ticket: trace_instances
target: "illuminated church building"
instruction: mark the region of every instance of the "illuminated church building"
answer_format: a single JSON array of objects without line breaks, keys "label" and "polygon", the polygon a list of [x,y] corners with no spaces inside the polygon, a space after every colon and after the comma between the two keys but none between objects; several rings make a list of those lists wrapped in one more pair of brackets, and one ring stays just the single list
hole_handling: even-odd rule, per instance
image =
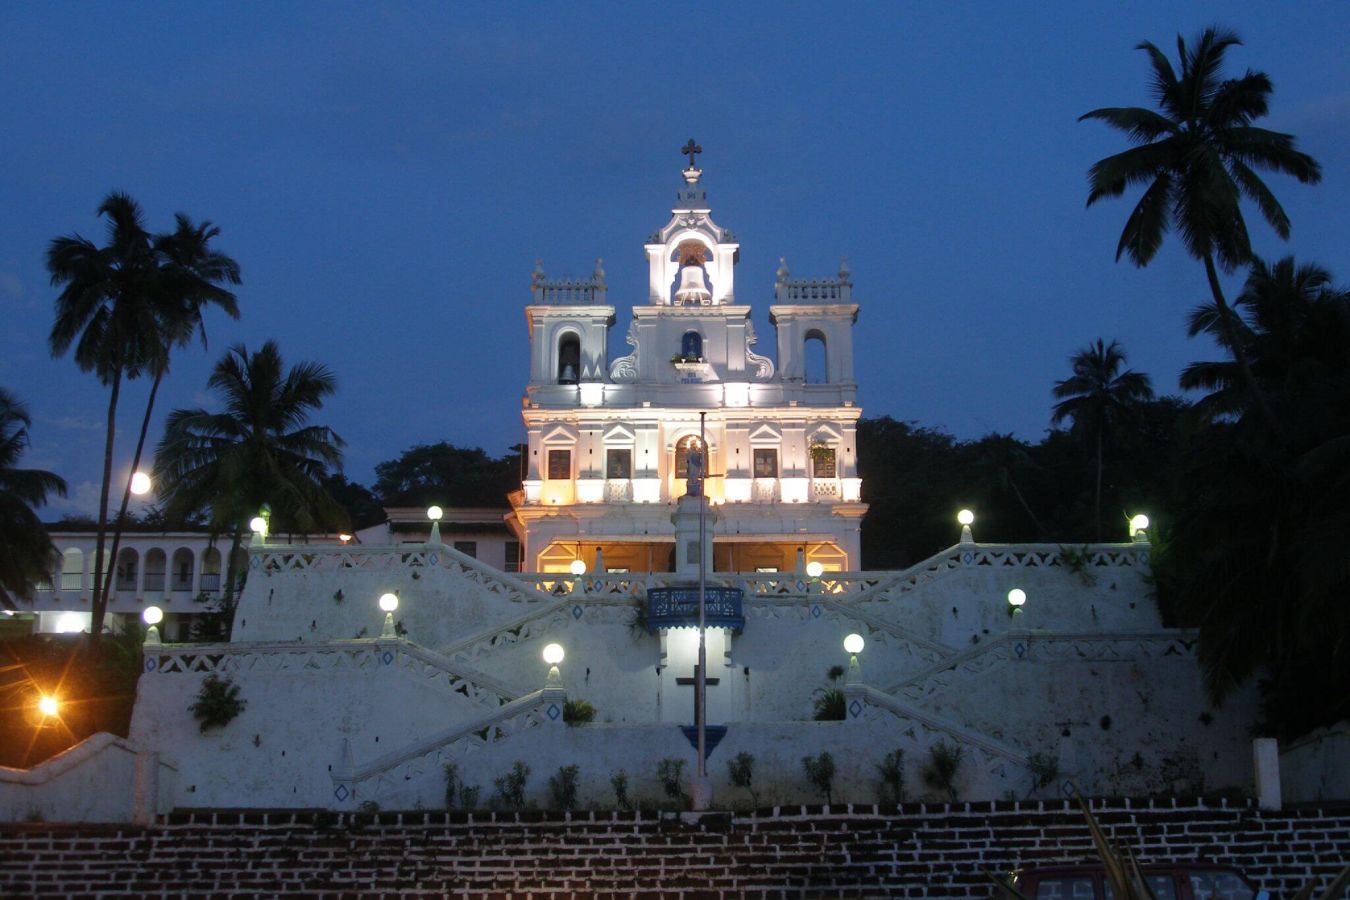
[{"label": "illuminated church building", "polygon": [[645,245],[649,276],[646,304],[634,306],[626,337],[631,353],[610,361],[606,347],[616,318],[599,261],[590,280],[551,280],[536,266],[527,314],[530,346],[530,377],[522,404],[528,438],[527,467],[508,522],[520,538],[523,570],[568,572],[579,558],[589,571],[674,572],[675,568],[674,502],[685,493],[691,451],[699,465],[700,429],[707,444],[706,492],[713,515],[713,571],[718,572],[788,571],[814,561],[827,571],[860,569],[859,527],[867,506],[861,502],[856,447],[857,406],[852,353],[852,329],[858,313],[845,263],[835,279],[793,280],[783,264],[778,269],[770,320],[776,332],[778,361],[757,353],[751,305],[737,302],[735,271],[740,245],[732,232],[714,223],[690,142],[690,162],[671,218]]}]

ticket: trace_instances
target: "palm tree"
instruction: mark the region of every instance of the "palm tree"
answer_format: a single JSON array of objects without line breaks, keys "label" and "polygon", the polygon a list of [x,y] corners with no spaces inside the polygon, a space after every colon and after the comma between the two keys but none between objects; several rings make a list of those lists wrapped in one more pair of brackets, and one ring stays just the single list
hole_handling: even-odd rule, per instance
[{"label": "palm tree", "polygon": [[1061,401],[1053,407],[1052,422],[1057,424],[1067,418],[1071,420],[1073,429],[1095,441],[1096,472],[1094,508],[1097,541],[1101,541],[1101,501],[1104,442],[1107,434],[1131,418],[1135,407],[1142,402],[1153,398],[1149,376],[1129,370],[1120,371],[1127,355],[1115,340],[1106,345],[1101,338],[1071,358],[1073,377],[1056,382],[1052,394]]},{"label": "palm tree", "polygon": [[1239,334],[1240,320],[1226,301],[1219,280],[1218,268],[1228,272],[1252,260],[1251,244],[1240,203],[1243,198],[1253,203],[1279,236],[1287,239],[1291,226],[1283,208],[1254,170],[1288,173],[1304,183],[1320,182],[1320,165],[1308,155],[1295,149],[1294,137],[1252,126],[1252,122],[1266,115],[1273,86],[1266,73],[1248,71],[1241,78],[1221,80],[1220,74],[1227,49],[1242,42],[1232,32],[1211,28],[1204,31],[1190,49],[1178,36],[1179,75],[1159,48],[1146,41],[1137,46],[1149,54],[1153,74],[1151,86],[1161,112],[1138,107],[1095,109],[1079,119],[1101,119],[1139,146],[1096,162],[1089,170],[1089,206],[1102,198],[1120,196],[1129,185],[1148,185],[1127,220],[1118,245],[1116,259],[1125,253],[1141,268],[1154,257],[1169,229],[1176,227],[1190,255],[1203,262],[1226,346],[1233,351],[1244,384],[1268,425],[1278,434],[1281,428],[1268,401],[1259,390]]},{"label": "palm tree", "polygon": [[200,408],[174,410],[168,418],[164,436],[156,449],[156,477],[169,516],[208,510],[211,530],[232,536],[225,592],[226,608],[231,604],[236,580],[236,557],[246,522],[266,504],[273,510],[273,520],[299,532],[346,526],[346,512],[325,491],[321,482],[331,471],[340,471],[343,440],[328,427],[304,424],[337,386],[331,371],[319,364],[304,361],[286,370],[276,343],[269,341],[255,354],[236,344],[216,365],[207,385],[223,403],[223,411],[216,414]]},{"label": "palm tree", "polygon": [[92,371],[110,388],[98,517],[93,589],[91,600],[91,637],[96,641],[101,631],[107,604],[102,579],[117,408],[123,379],[136,377],[155,359],[161,346],[159,324],[153,301],[157,293],[158,265],[151,235],[146,231],[139,205],[125,193],[109,193],[97,211],[108,219],[108,243],[102,248],[77,235],[55,238],[48,247],[47,264],[53,286],[63,286],[56,300],[56,318],[48,340],[53,356],[60,356],[73,346],[75,361],[82,371]]},{"label": "palm tree", "polygon": [[[234,259],[210,247],[210,242],[220,231],[208,221],[196,226],[185,214],[175,215],[175,232],[156,236],[152,241],[158,267],[156,288],[152,300],[160,342],[148,364],[153,380],[133,457],[131,472],[138,471],[158,390],[167,371],[172,347],[188,345],[194,335],[199,335],[203,346],[207,343],[202,311],[208,305],[214,305],[236,320],[239,316],[235,294],[221,287],[221,283],[240,284],[240,269]],[[116,561],[121,533],[130,497],[130,483],[128,479],[114,524],[109,558]],[[115,565],[109,565],[102,589],[105,597],[110,593]]]},{"label": "palm tree", "polygon": [[27,409],[9,390],[0,388],[0,607],[14,610],[16,597],[29,597],[32,584],[51,578],[55,550],[45,528],[31,508],[44,504],[49,493],[66,496],[66,483],[50,471],[17,469],[17,463],[29,444],[28,429],[32,422]]},{"label": "palm tree", "polygon": [[[1307,380],[1309,366],[1329,365],[1332,375],[1339,367],[1344,349],[1336,337],[1344,331],[1338,324],[1345,296],[1332,287],[1332,275],[1324,268],[1312,263],[1298,264],[1290,255],[1271,265],[1255,258],[1242,291],[1232,304],[1238,318],[1237,339],[1242,343],[1254,375],[1266,393],[1287,394],[1291,379]],[[1211,391],[1196,407],[1206,417],[1241,414],[1243,406],[1238,391],[1240,373],[1232,361],[1193,362],[1182,371],[1181,387]],[[1220,327],[1220,314],[1213,304],[1202,304],[1190,312],[1189,333],[1193,336],[1206,332],[1225,348],[1229,335]]]}]

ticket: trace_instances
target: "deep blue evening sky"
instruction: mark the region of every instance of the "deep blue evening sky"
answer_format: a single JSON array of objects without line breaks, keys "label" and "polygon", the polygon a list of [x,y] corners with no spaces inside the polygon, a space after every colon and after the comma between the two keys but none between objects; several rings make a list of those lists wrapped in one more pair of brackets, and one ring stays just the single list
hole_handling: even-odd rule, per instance
[{"label": "deep blue evening sky", "polygon": [[[348,440],[348,477],[370,484],[374,465],[414,444],[444,439],[498,453],[520,438],[519,402],[527,372],[524,308],[536,256],[551,276],[587,274],[602,255],[619,318],[611,348],[622,353],[627,307],[645,301],[644,238],[669,218],[686,138],[697,137],[715,221],[739,234],[738,300],[754,304],[761,352],[774,351],[767,311],[778,257],[786,256],[794,276],[829,276],[848,255],[861,311],[855,342],[864,414],[904,418],[970,438],[997,430],[1036,440],[1048,425],[1051,383],[1067,374],[1067,356],[1097,336],[1122,340],[1132,364],[1172,392],[1180,367],[1213,351],[1183,334],[1186,309],[1207,297],[1203,272],[1171,239],[1148,270],[1112,260],[1131,199],[1084,209],[1086,167],[1125,146],[1121,135],[1076,117],[1095,106],[1147,104],[1147,59],[1132,46],[1149,38],[1174,55],[1174,38],[1219,21],[1246,39],[1230,56],[1230,73],[1262,68],[1277,87],[1267,127],[1292,132],[1325,169],[1320,187],[1269,177],[1295,224],[1289,244],[1256,227],[1257,252],[1318,260],[1350,283],[1350,56],[1350,3],[1202,3],[781,5],[517,4],[80,4],[6,2],[0,13],[0,384],[20,393],[36,416],[27,466],[51,468],[72,482],[72,500],[45,513],[94,508],[106,394],[94,378],[47,354],[53,295],[42,262],[49,239],[76,231],[103,243],[94,209],[110,189],[126,190],[144,204],[152,230],[169,228],[175,210],[215,221],[223,230],[217,245],[242,263],[241,321],[209,318],[210,349],[178,354],[158,409],[210,402],[203,389],[211,364],[231,343],[277,339],[288,360],[318,359],[335,369],[341,389],[320,417]],[[128,463],[146,384],[126,391],[119,457]]]}]

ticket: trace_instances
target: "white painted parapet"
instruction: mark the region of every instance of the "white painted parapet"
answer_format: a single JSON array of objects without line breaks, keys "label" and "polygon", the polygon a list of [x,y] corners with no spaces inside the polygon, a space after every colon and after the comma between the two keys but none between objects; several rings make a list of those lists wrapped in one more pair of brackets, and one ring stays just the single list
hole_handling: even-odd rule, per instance
[{"label": "white painted parapet", "polygon": [[143,749],[124,739],[102,731],[30,769],[0,768],[0,821],[127,822],[146,824],[172,809],[177,769],[157,752]]}]

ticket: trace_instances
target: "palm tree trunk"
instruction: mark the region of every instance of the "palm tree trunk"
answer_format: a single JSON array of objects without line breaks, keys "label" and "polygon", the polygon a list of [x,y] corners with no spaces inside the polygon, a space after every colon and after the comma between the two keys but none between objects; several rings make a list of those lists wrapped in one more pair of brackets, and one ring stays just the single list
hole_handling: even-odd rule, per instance
[{"label": "palm tree trunk", "polygon": [[1100,422],[1097,430],[1096,451],[1096,477],[1094,509],[1096,536],[1095,540],[1100,543],[1102,538],[1101,517],[1101,501],[1103,466],[1103,440],[1104,422]]},{"label": "palm tree trunk", "polygon": [[114,366],[107,418],[107,425],[94,565],[94,579],[91,601],[90,643],[97,646],[105,616],[107,598],[102,589],[104,554],[116,421],[116,410],[120,392],[122,370],[120,364]]},{"label": "palm tree trunk", "polygon": [[1044,531],[1038,518],[1034,513],[1025,499],[1024,496],[1010,475],[1009,474],[1008,481],[1009,486],[1022,507],[1032,522],[1036,531],[1037,540],[1044,538]]},{"label": "palm tree trunk", "polygon": [[230,639],[237,600],[234,596],[235,583],[238,576],[237,567],[237,555],[242,539],[243,529],[241,524],[237,524],[232,537],[232,542],[227,565],[227,579],[221,605],[226,625],[226,641]]},{"label": "palm tree trunk", "polygon": [[1264,392],[1260,389],[1252,372],[1245,348],[1239,338],[1234,322],[1237,317],[1235,311],[1226,303],[1211,253],[1206,253],[1203,259],[1209,284],[1216,306],[1220,312],[1220,323],[1226,340],[1242,375],[1243,380],[1260,414],[1277,437],[1283,437],[1283,429],[1268,401]]},{"label": "palm tree trunk", "polygon": [[[104,597],[110,596],[116,567],[122,529],[126,515],[131,491],[131,480],[129,476],[125,487],[117,518],[114,523],[110,555],[112,559],[112,565],[105,577],[104,588]],[[133,476],[138,470],[158,389],[162,381],[163,371],[158,371],[155,376],[149,396],[130,471]]]}]

